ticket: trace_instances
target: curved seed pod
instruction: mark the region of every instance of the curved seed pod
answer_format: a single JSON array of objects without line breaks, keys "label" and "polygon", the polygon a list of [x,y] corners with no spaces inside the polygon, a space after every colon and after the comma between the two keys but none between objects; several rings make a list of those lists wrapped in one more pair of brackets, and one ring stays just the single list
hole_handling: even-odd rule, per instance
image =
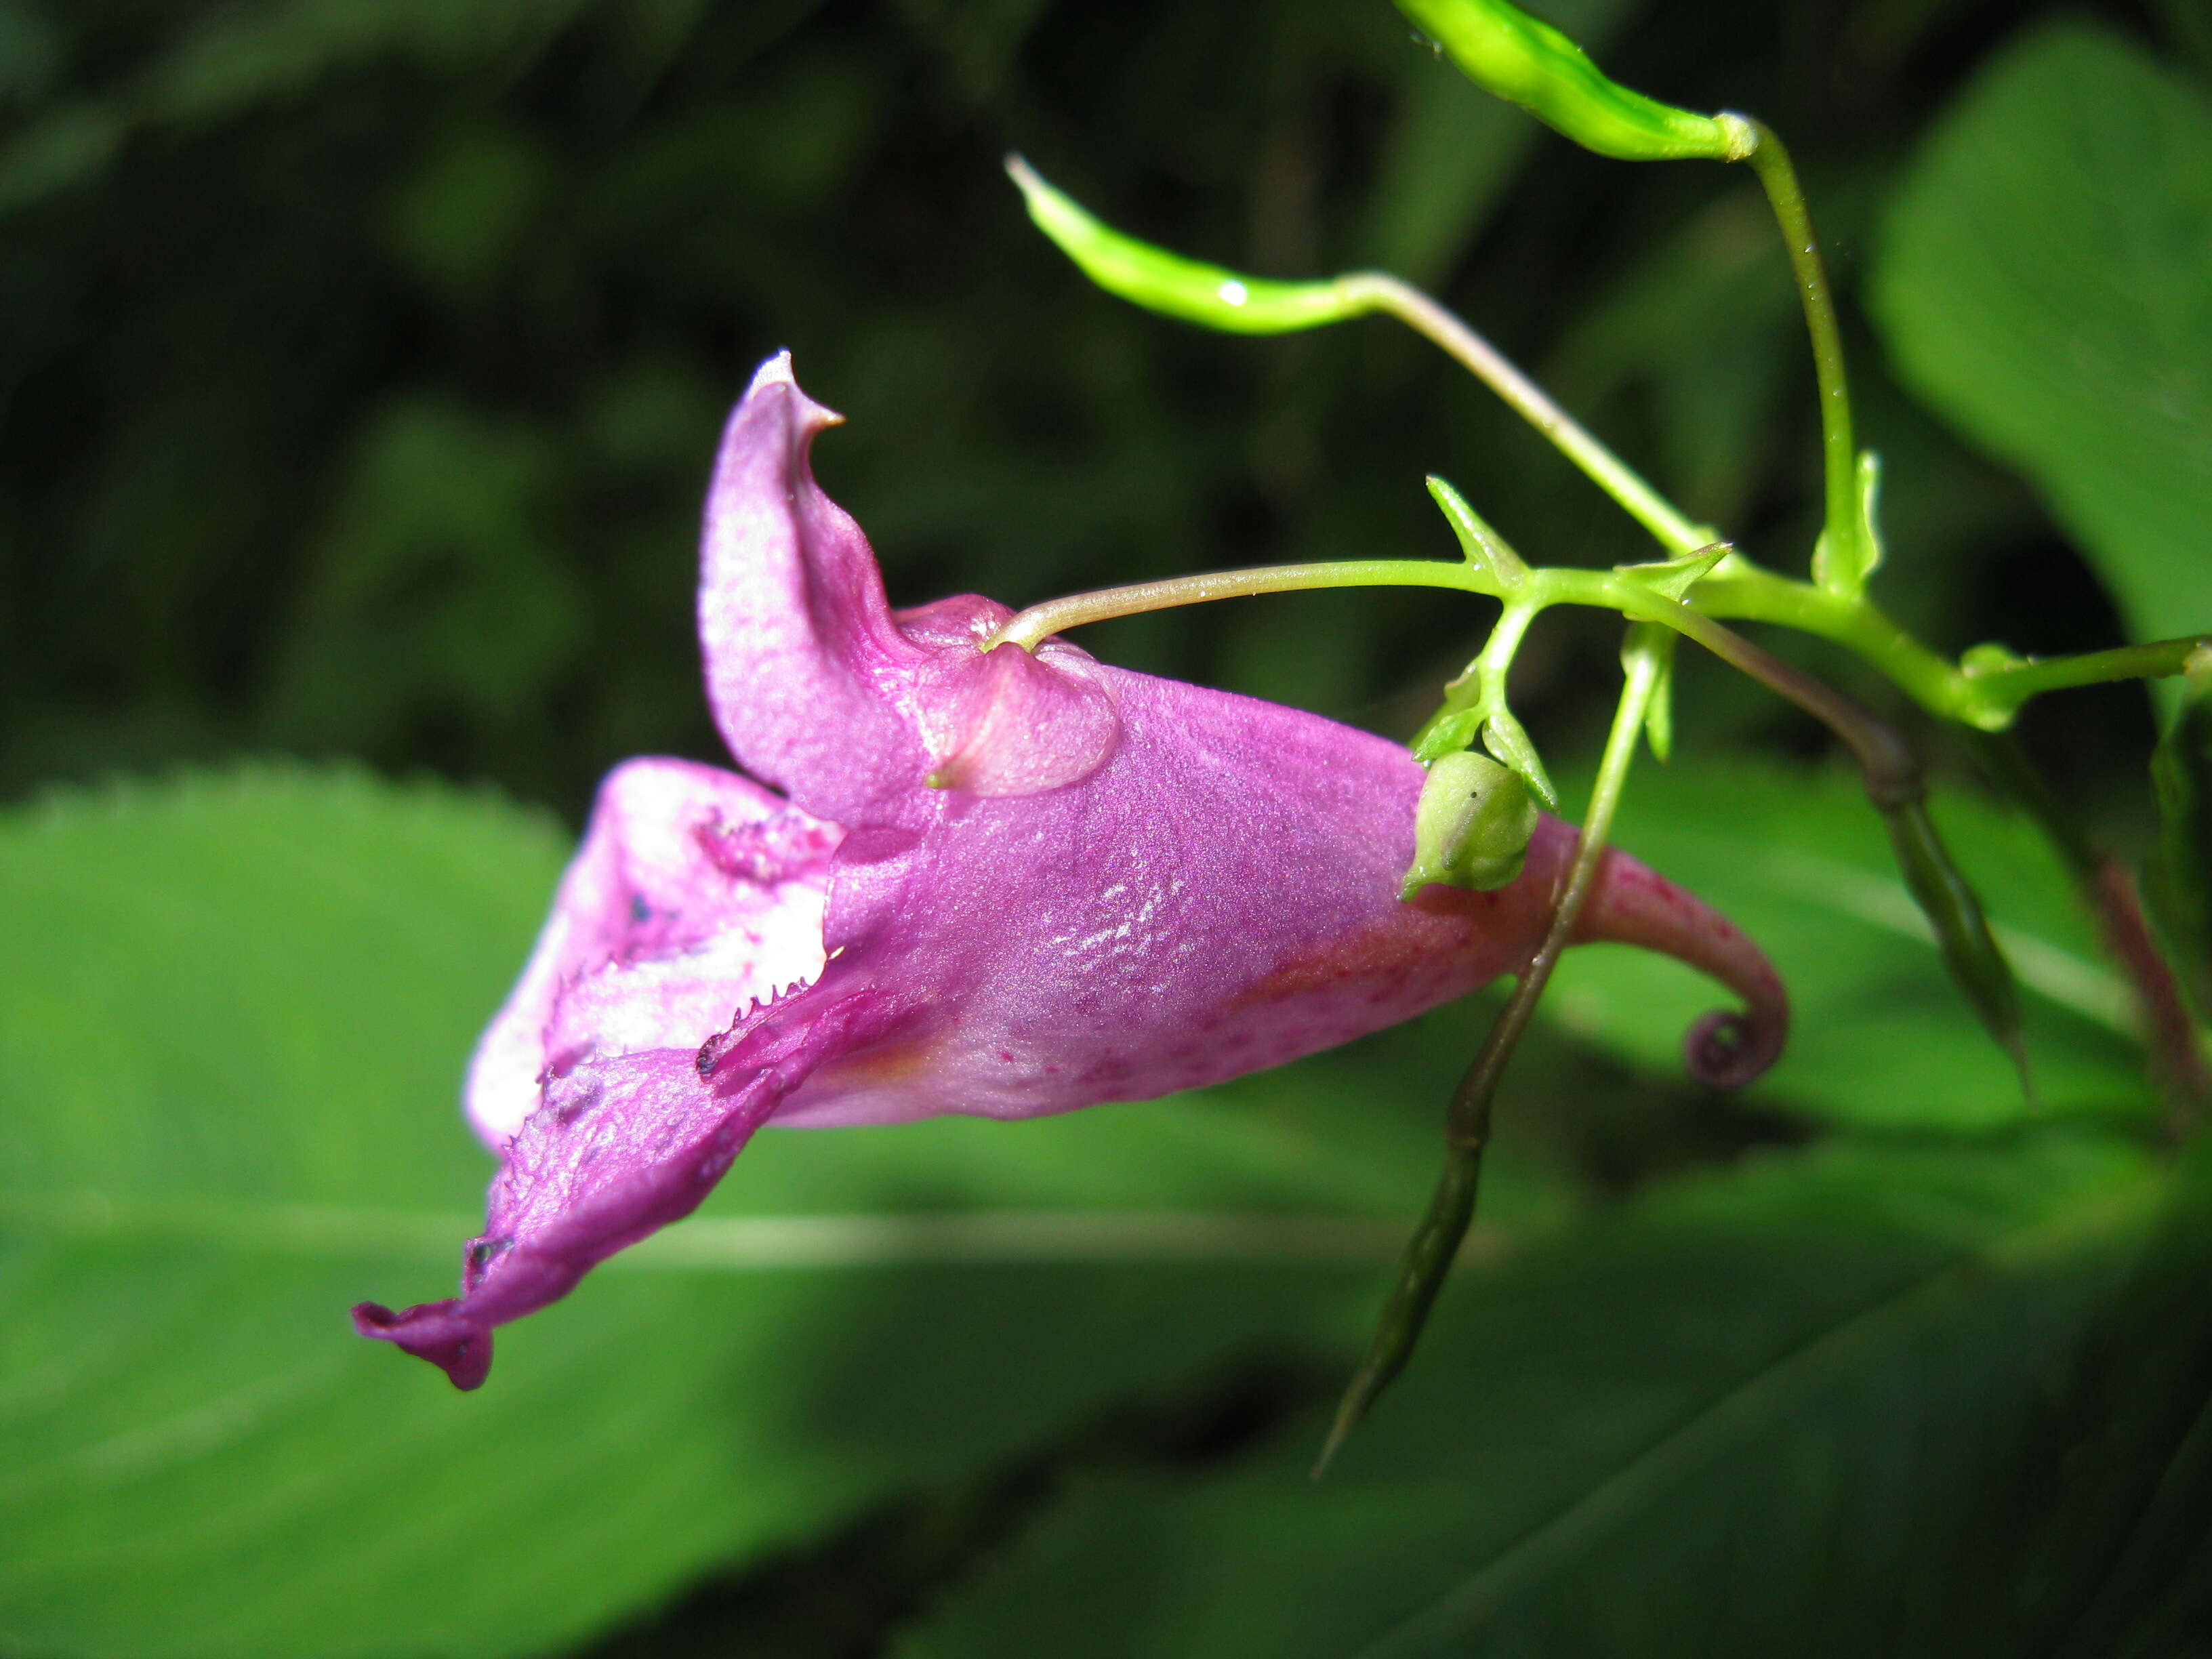
[{"label": "curved seed pod", "polygon": [[1321,1478],[1348,1436],[1407,1364],[1472,1222],[1480,1180],[1484,1146],[1449,1146],[1444,1167],[1429,1206],[1410,1241],[1377,1331],[1340,1403],[1326,1441],[1310,1473],[1312,1479]]},{"label": "curved seed pod", "polygon": [[1007,157],[1006,171],[1023,191],[1032,220],[1099,288],[1145,308],[1218,331],[1252,334],[1288,332],[1330,324],[1360,314],[1364,307],[1331,281],[1294,283],[1261,278],[1177,255],[1114,229],[1045,180],[1019,155]]},{"label": "curved seed pod", "polygon": [[1758,147],[1753,125],[1736,114],[1702,115],[1658,102],[1612,82],[1563,33],[1500,0],[1396,0],[1401,12],[1438,43],[1461,70],[1484,89],[1516,104],[1586,149],[1618,159],[1644,161],[1682,159],[1743,160]]}]

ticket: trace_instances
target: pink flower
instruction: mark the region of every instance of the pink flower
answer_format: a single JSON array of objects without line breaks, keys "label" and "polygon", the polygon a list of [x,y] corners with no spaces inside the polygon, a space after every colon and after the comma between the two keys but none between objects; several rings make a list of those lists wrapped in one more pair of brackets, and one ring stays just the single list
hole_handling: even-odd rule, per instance
[{"label": "pink flower", "polygon": [[[465,1389],[486,1376],[493,1328],[564,1296],[591,1266],[694,1210],[760,1124],[880,1124],[951,1112],[1024,1118],[1212,1084],[1390,1025],[1527,963],[1540,941],[1575,832],[1544,819],[1517,882],[1492,893],[1432,887],[1400,901],[1423,773],[1402,747],[1304,712],[1111,667],[1066,643],[981,648],[1010,611],[973,595],[892,613],[867,541],[811,476],[810,442],[839,418],[805,397],[782,356],[764,364],[727,426],[707,504],[699,613],[708,695],[722,734],[751,777],[675,759],[634,759],[611,774],[530,963],[477,1049],[465,1090],[469,1119],[501,1158],[484,1234],[466,1247],[461,1297],[398,1312],[362,1304],[356,1328],[437,1363]],[[1665,950],[1723,981],[1749,1005],[1692,1033],[1690,1066],[1710,1081],[1746,1081],[1778,1052],[1787,1019],[1784,990],[1759,951],[1711,909],[1626,857],[1609,854],[1579,934]]]}]

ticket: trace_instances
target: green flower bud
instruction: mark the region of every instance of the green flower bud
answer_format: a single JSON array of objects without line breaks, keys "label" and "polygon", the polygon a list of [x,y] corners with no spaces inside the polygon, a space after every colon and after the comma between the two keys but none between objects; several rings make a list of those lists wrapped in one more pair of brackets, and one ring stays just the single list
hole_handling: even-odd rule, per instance
[{"label": "green flower bud", "polygon": [[1417,807],[1415,860],[1404,880],[1401,896],[1408,900],[1431,882],[1485,891],[1507,885],[1519,876],[1540,813],[1525,781],[1511,769],[1484,756],[1463,750],[1440,757],[1431,769]]},{"label": "green flower bud", "polygon": [[1731,114],[1705,116],[1659,103],[1607,80],[1566,35],[1501,0],[1397,0],[1400,10],[1437,42],[1468,77],[1494,94],[1516,103],[1584,148],[1620,159],[1642,161],[1680,159],[1742,160],[1758,147],[1756,131],[1746,118]]},{"label": "green flower bud", "polygon": [[1005,166],[1024,193],[1031,219],[1099,288],[1147,309],[1219,331],[1250,334],[1287,332],[1330,324],[1361,314],[1365,307],[1332,281],[1291,283],[1243,275],[1225,268],[1184,258],[1115,231],[1043,179],[1018,155],[1009,155]]}]

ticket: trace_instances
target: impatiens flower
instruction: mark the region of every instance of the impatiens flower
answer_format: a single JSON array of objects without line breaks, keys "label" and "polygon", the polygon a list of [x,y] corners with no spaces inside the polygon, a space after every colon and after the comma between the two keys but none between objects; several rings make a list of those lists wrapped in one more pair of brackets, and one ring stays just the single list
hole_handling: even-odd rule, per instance
[{"label": "impatiens flower", "polygon": [[[1304,712],[1108,666],[1066,642],[983,648],[1011,612],[974,595],[893,613],[866,539],[811,476],[809,445],[839,418],[804,396],[782,356],[763,365],[726,428],[707,503],[699,616],[708,696],[720,731],[747,775],[668,758],[631,760],[609,776],[532,957],[477,1048],[465,1088],[469,1120],[501,1158],[483,1234],[466,1247],[460,1297],[398,1312],[363,1304],[356,1327],[436,1363],[463,1389],[484,1379],[494,1328],[564,1296],[591,1266],[694,1210],[759,1126],[890,1123],[948,1112],[1023,1118],[1212,1084],[1395,1024],[1528,963],[1575,845],[1571,828],[1543,819],[1516,882],[1492,892],[1431,885],[1401,901],[1424,773],[1401,746]],[[1664,950],[1723,981],[1747,1006],[1692,1033],[1690,1067],[1712,1082],[1746,1081],[1775,1057],[1787,1022],[1783,988],[1759,950],[1709,908],[1626,857],[1609,854],[1577,935]]]}]

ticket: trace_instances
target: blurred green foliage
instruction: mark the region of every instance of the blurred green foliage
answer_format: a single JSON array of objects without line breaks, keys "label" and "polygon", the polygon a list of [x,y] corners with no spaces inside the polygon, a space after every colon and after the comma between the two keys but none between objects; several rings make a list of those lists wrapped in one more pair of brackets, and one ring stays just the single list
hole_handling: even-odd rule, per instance
[{"label": "blurred green foliage", "polygon": [[[1650,556],[1628,523],[1451,367],[1377,320],[1286,340],[1228,339],[1147,318],[1091,290],[1032,229],[999,163],[1014,148],[1114,222],[1196,257],[1284,278],[1378,264],[1437,289],[1696,514],[1801,572],[1819,514],[1817,437],[1801,325],[1756,185],[1731,168],[1613,167],[1475,93],[1380,0],[0,0],[0,1656],[1213,1653],[2174,1653],[2208,1646],[2206,1170],[2159,1158],[2128,1007],[2045,845],[1987,800],[1937,733],[1938,816],[2020,967],[2046,1114],[2036,1121],[1953,992],[1853,791],[1771,699],[1685,653],[1674,762],[1632,779],[1620,839],[1718,901],[1774,951],[1802,1013],[1791,1057],[1746,1102],[1679,1084],[1674,1045],[1711,988],[1627,953],[1576,953],[1509,1085],[1476,1245],[1408,1376],[1317,1492],[1297,1480],[1434,1166],[1439,1110],[1483,1012],[1469,1006],[1203,1097],[1042,1121],[760,1138],[709,1207],[512,1333],[494,1387],[468,1398],[346,1332],[346,1303],[433,1294],[449,1280],[487,1169],[451,1106],[465,1048],[517,966],[592,782],[629,752],[714,757],[690,622],[698,495],[726,404],[774,347],[849,422],[819,447],[825,482],[873,535],[900,602],[973,589],[1010,601],[1212,565],[1450,550],[1420,480],[1443,472],[1532,560],[1608,565]],[[2197,2],[1987,0],[1559,0],[1541,9],[1625,82],[1686,107],[1755,112],[1791,143],[1843,290],[1865,441],[1885,455],[1883,601],[1936,644],[2059,651],[2203,627],[2204,122],[2212,36]],[[1488,617],[1404,591],[1296,595],[1109,623],[1084,639],[1103,654],[1411,734]],[[2039,706],[2026,735],[2098,827],[2137,851],[2153,842],[2147,699],[2122,686]],[[1601,728],[1619,676],[1610,620],[1550,617],[1516,665],[1513,706],[1563,763]],[[1895,710],[1856,665],[1813,648],[1804,660]],[[173,781],[52,791],[53,781],[183,769]]]}]

